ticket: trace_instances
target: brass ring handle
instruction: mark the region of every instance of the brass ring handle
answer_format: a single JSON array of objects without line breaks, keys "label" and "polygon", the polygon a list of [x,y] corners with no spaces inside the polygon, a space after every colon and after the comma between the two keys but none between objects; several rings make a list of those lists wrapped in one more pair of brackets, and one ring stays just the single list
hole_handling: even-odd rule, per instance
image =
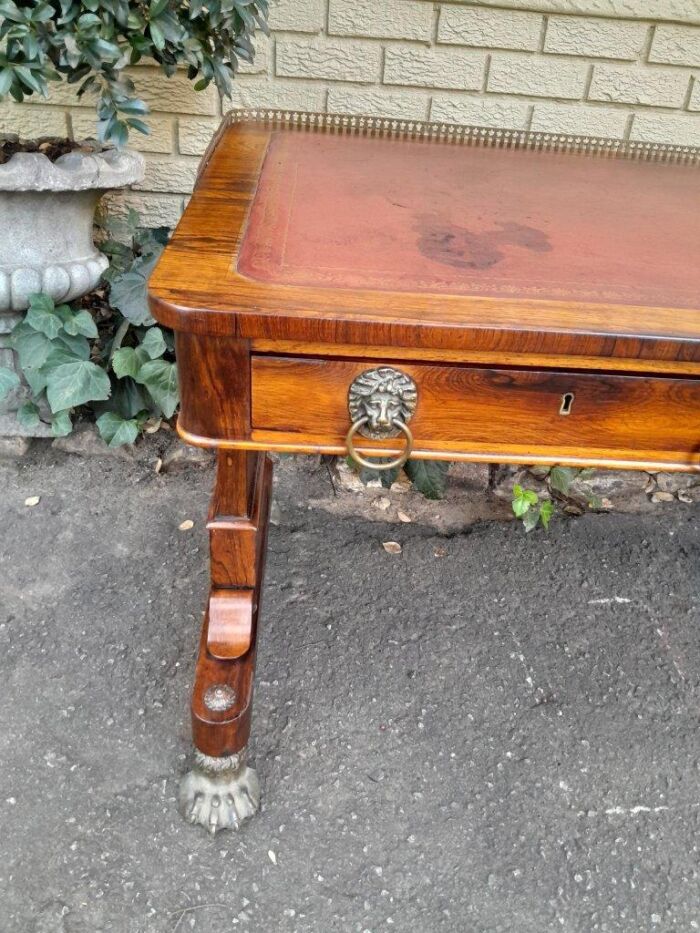
[{"label": "brass ring handle", "polygon": [[352,423],[346,437],[346,443],[349,455],[359,464],[363,467],[379,471],[385,471],[402,467],[411,454],[414,442],[412,432],[404,422],[396,418],[392,420],[392,425],[400,430],[406,438],[406,447],[401,455],[386,463],[377,463],[363,457],[355,451],[353,438],[357,431],[370,420],[365,416]]}]

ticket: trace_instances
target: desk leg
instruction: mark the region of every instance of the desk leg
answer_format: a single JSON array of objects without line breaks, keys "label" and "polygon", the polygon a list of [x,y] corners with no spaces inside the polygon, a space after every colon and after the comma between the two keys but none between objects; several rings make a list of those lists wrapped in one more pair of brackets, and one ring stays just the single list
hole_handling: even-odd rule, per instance
[{"label": "desk leg", "polygon": [[257,637],[257,625],[264,566],[273,464],[264,454],[226,451],[218,453],[216,484],[209,517],[211,576],[211,590],[201,638],[191,705],[195,760],[194,767],[183,779],[180,789],[180,808],[186,819],[204,826],[212,833],[225,828],[237,828],[258,810],[260,795],[256,772],[246,763],[246,749],[250,731]]}]

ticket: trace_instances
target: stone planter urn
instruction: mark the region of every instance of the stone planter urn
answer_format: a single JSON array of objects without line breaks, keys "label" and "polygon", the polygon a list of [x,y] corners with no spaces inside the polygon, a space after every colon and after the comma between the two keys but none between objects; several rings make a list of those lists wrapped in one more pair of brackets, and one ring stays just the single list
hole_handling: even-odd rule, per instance
[{"label": "stone planter urn", "polygon": [[[93,222],[96,205],[104,191],[133,184],[143,179],[145,163],[140,153],[121,150],[107,150],[98,153],[76,151],[65,154],[53,162],[43,154],[34,152],[18,152],[0,167],[0,217],[2,221],[0,240],[0,364],[15,369],[14,355],[9,346],[9,334],[28,306],[30,294],[41,292],[50,295],[57,303],[70,301],[83,295],[95,288],[108,264],[107,258],[96,247],[93,241]],[[19,389],[0,403],[0,435],[14,435],[27,433],[14,419],[14,413],[23,400],[23,390]],[[41,429],[36,433],[49,433]]]}]

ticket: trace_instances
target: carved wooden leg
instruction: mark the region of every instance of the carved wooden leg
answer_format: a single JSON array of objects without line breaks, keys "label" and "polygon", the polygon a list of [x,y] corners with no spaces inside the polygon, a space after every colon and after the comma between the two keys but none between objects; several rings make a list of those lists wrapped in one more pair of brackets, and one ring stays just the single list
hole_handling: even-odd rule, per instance
[{"label": "carved wooden leg", "polygon": [[257,625],[264,566],[272,474],[272,464],[265,454],[219,451],[216,484],[209,517],[211,572],[211,590],[201,638],[191,705],[195,760],[194,768],[183,779],[180,790],[180,803],[183,814],[190,822],[202,824],[214,834],[218,829],[235,828],[258,810],[260,796],[256,773],[246,762],[246,748],[250,732],[257,635]]}]

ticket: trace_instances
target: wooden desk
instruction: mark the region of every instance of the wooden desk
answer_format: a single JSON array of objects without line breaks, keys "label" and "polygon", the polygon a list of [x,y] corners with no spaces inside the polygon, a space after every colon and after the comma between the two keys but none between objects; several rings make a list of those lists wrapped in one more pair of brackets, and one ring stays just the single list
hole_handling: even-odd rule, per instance
[{"label": "wooden desk", "polygon": [[188,818],[213,830],[237,826],[258,808],[259,792],[255,772],[246,764],[271,477],[266,451],[344,454],[351,443],[359,457],[414,457],[700,471],[700,150],[435,124],[264,111],[235,113],[227,119],[204,159],[197,189],[150,282],[150,303],[157,320],[175,330],[181,394],[180,434],[191,443],[218,448],[218,473],[210,514],[211,585],[191,702],[196,765],[182,783],[181,804]]}]

